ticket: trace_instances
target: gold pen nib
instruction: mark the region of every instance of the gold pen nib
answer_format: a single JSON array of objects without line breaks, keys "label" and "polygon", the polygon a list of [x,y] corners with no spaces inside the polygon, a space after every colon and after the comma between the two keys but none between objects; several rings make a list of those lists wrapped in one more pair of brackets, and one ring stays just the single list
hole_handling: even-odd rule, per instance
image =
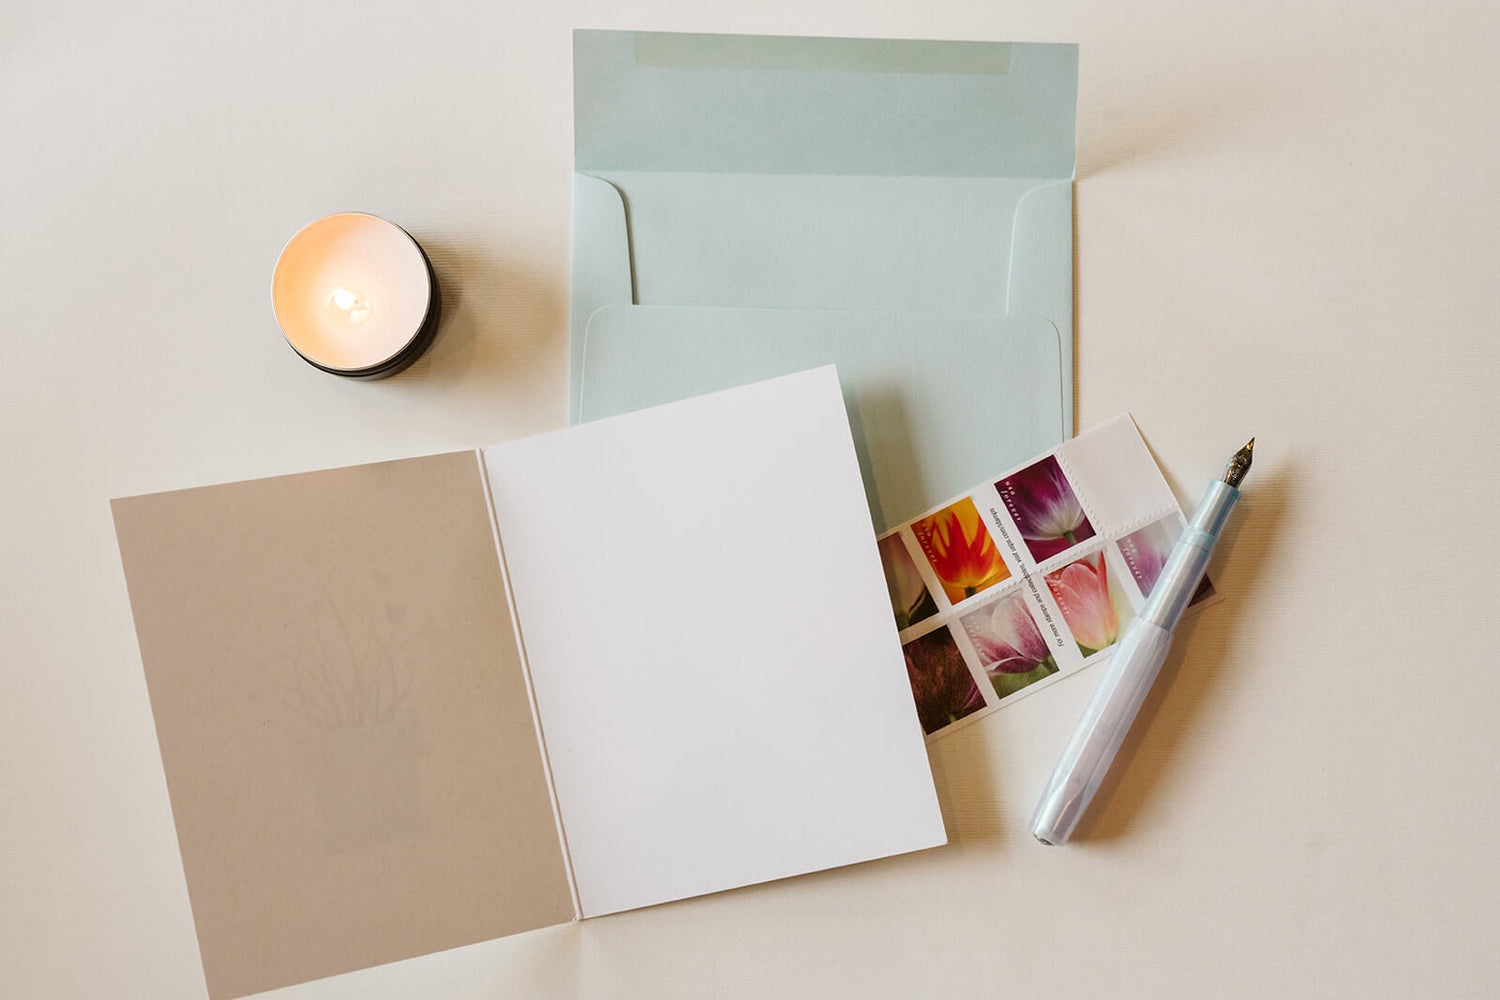
[{"label": "gold pen nib", "polygon": [[1249,442],[1231,458],[1222,481],[1230,486],[1237,488],[1252,465],[1254,438],[1252,437]]}]

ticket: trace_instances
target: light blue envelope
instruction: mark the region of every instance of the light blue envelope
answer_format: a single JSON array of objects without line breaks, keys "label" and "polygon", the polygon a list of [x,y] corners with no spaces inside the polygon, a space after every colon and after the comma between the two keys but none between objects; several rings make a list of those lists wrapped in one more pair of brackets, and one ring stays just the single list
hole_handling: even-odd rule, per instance
[{"label": "light blue envelope", "polygon": [[[582,373],[583,422],[828,364],[837,366],[876,532],[901,524],[991,476],[1057,444],[1062,438],[1063,416],[1057,393],[1061,375],[1055,327],[1042,317],[824,310],[811,325],[802,311],[660,306],[607,306],[593,317]],[[992,442],[998,435],[1019,452],[1008,464],[994,464]],[[983,342],[991,370],[966,365],[964,355]]]},{"label": "light blue envelope", "polygon": [[[924,457],[918,497],[937,502],[974,484],[968,469],[1001,470],[1057,443],[1072,430],[1072,190],[1077,72],[1077,46],[578,31],[575,35],[575,146],[570,393],[571,421],[703,392],[781,372],[792,357],[837,361],[852,402],[866,377],[890,381],[925,348],[933,350],[920,399],[908,393],[906,405],[934,415],[901,445]],[[962,451],[923,435],[959,425],[982,396],[984,420]],[[720,311],[676,323],[663,306]],[[865,472],[898,464],[861,448]],[[685,347],[694,330],[718,335]],[[653,338],[654,321],[675,324]]]}]

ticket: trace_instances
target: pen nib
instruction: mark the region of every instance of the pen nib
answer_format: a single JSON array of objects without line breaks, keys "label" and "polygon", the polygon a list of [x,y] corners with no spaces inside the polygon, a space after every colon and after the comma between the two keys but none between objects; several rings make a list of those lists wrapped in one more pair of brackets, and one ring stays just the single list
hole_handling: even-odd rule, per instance
[{"label": "pen nib", "polygon": [[1237,488],[1251,467],[1254,438],[1253,438],[1231,458],[1222,481],[1230,486]]}]

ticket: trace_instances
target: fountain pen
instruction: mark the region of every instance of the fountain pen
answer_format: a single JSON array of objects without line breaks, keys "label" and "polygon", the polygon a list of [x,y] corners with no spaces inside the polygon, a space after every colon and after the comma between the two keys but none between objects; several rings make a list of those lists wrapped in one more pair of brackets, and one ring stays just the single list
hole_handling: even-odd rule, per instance
[{"label": "fountain pen", "polygon": [[1222,480],[1212,482],[1165,564],[1139,616],[1126,629],[1089,704],[1064,749],[1031,819],[1030,832],[1044,845],[1061,845],[1068,841],[1102,781],[1164,661],[1175,628],[1198,587],[1231,509],[1240,498],[1239,486],[1251,465],[1254,438],[1231,458]]}]

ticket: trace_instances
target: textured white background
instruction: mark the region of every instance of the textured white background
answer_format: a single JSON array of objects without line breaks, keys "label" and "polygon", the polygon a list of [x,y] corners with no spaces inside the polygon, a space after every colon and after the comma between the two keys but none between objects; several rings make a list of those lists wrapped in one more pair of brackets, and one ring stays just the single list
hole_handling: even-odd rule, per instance
[{"label": "textured white background", "polygon": [[[0,940],[0,994],[19,997],[201,997],[203,989],[170,813],[106,502],[108,496],[491,443],[563,423],[570,164],[570,29],[575,26],[1081,41],[1077,251],[1079,427],[1129,408],[1185,501],[1250,432],[1258,436],[1258,461],[1218,570],[1229,599],[1188,626],[1082,844],[1045,851],[1024,835],[1025,817],[1093,678],[1080,674],[938,744],[933,756],[955,846],[925,854],[526,935],[284,991],[286,997],[1097,996],[1486,996],[1500,991],[1497,754],[1495,431],[1500,231],[1500,9],[1485,3],[1170,3],[804,0],[781,13],[748,3],[449,3],[63,4],[8,1],[0,12]],[[376,385],[341,382],[300,363],[279,340],[267,300],[271,266],[284,239],[309,219],[344,208],[371,211],[403,223],[430,249],[449,304],[445,330],[408,375]]]}]

